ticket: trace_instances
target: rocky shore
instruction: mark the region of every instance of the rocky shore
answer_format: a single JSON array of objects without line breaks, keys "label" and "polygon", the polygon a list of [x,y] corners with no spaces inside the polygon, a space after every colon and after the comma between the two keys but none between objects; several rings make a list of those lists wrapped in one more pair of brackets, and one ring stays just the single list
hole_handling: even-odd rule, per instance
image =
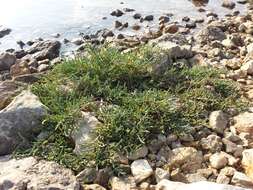
[{"label": "rocky shore", "polygon": [[[129,155],[120,155],[119,160],[129,173],[124,176],[115,176],[110,168],[102,168],[88,167],[77,174],[52,161],[48,161],[35,157],[30,157],[19,159],[13,159],[10,155],[19,148],[26,149],[34,137],[43,139],[46,134],[40,132],[43,128],[42,121],[50,110],[29,90],[29,86],[38,81],[57,64],[61,64],[63,60],[60,56],[61,43],[56,40],[47,40],[39,39],[25,43],[19,42],[21,46],[28,46],[19,50],[12,49],[0,54],[0,170],[0,190],[14,189],[19,190],[45,189],[102,190],[106,189],[121,190],[132,190],[136,189],[145,190],[182,190],[187,189],[240,190],[253,189],[253,110],[250,104],[253,98],[253,8],[248,4],[249,10],[243,15],[239,15],[235,12],[222,19],[217,18],[216,13],[207,13],[207,24],[199,29],[199,31],[191,32],[202,20],[192,20],[188,17],[184,18],[185,26],[175,23],[170,23],[170,15],[165,15],[159,18],[159,29],[150,31],[142,36],[126,36],[122,34],[115,35],[112,30],[103,30],[94,35],[86,35],[74,40],[65,40],[65,43],[73,43],[79,46],[76,55],[85,57],[87,45],[98,46],[108,45],[116,48],[123,53],[138,50],[139,46],[145,44],[166,50],[165,62],[160,62],[154,71],[160,76],[164,69],[171,61],[191,65],[207,66],[227,70],[227,74],[220,77],[224,79],[235,81],[240,86],[241,99],[250,102],[242,113],[232,109],[227,111],[217,110],[210,113],[208,117],[208,126],[196,126],[187,132],[179,134],[158,135],[148,144],[142,146]],[[70,134],[75,147],[73,151],[76,155],[88,150],[83,145],[92,138],[92,130],[102,123],[90,111],[82,111],[81,121],[78,128]],[[153,21],[153,15],[141,15],[137,13],[133,17],[141,21]],[[132,9],[114,11],[110,14],[118,18],[126,12],[132,12]],[[0,29],[0,39],[10,33],[11,29]],[[114,28],[120,29],[128,26],[128,24],[117,21]],[[229,1],[224,1],[223,6],[232,9],[236,5]],[[132,26],[133,30],[139,30],[141,26],[137,25]],[[247,3],[246,1],[240,0],[237,3]],[[207,88],[213,89],[211,83]]]}]

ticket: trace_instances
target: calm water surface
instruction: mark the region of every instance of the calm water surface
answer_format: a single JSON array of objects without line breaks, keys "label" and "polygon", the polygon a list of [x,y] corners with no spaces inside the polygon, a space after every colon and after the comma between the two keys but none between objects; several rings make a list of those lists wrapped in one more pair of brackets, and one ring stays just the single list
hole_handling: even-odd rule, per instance
[{"label": "calm water surface", "polygon": [[[132,18],[133,11],[118,18],[110,16],[110,12],[116,9],[131,8],[144,15],[151,14],[155,15],[157,19],[160,16],[167,13],[173,13],[174,15],[173,20],[180,20],[184,16],[188,16],[192,18],[205,18],[205,14],[197,11],[198,7],[191,0],[6,0],[2,0],[0,8],[0,25],[11,28],[12,30],[11,34],[0,39],[0,51],[9,48],[17,48],[16,41],[21,40],[26,41],[40,37],[47,38],[52,38],[52,34],[57,33],[61,34],[60,40],[67,38],[71,39],[78,36],[79,32],[87,33],[91,33],[103,28],[113,28],[115,20],[127,21],[131,24],[138,22]],[[216,12],[222,16],[231,11],[221,7],[222,0],[211,0],[205,5],[205,9]],[[237,4],[235,10],[243,11],[245,6]],[[131,30],[125,30],[124,33],[131,33]],[[102,17],[107,17],[107,19],[103,21]],[[152,21],[149,25],[153,25]],[[125,4],[120,4],[123,1]]]}]

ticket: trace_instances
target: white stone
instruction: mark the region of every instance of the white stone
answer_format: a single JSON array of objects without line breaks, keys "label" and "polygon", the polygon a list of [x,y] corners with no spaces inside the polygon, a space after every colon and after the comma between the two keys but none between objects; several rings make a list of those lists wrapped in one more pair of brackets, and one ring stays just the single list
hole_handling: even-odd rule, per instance
[{"label": "white stone", "polygon": [[253,60],[249,60],[251,61],[248,61],[242,65],[240,69],[243,71],[247,72],[247,74],[252,75],[253,73]]},{"label": "white stone", "polygon": [[209,160],[212,167],[216,169],[220,169],[226,166],[228,162],[228,160],[224,154],[220,153],[216,153],[212,155],[211,156]]},{"label": "white stone", "polygon": [[131,165],[131,171],[137,183],[141,182],[152,175],[153,174],[153,170],[147,160],[141,159],[139,160],[135,160]]},{"label": "white stone", "polygon": [[239,116],[234,117],[235,124],[234,126],[237,132],[240,133],[244,132],[245,133],[253,134],[253,113],[247,112],[245,112],[238,115]]},{"label": "white stone", "polygon": [[221,111],[214,111],[210,114],[209,119],[209,127],[214,130],[214,131],[218,133],[223,134],[224,131],[227,126],[228,122],[228,119],[225,113]]}]

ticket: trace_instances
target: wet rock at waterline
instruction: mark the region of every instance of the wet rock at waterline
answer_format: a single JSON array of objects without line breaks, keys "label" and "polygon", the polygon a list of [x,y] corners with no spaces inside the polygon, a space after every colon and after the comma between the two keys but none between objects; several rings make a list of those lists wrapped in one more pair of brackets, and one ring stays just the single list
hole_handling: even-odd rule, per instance
[{"label": "wet rock at waterline", "polygon": [[2,28],[0,25],[0,38],[2,38],[7,35],[11,33],[11,29],[7,28]]},{"label": "wet rock at waterline", "polygon": [[45,41],[40,41],[32,45],[30,49],[27,51],[30,55],[31,53],[35,59],[39,61],[42,60],[47,59],[51,60],[58,57],[59,56],[60,46],[61,48],[61,43],[58,41],[53,41],[47,40]]}]

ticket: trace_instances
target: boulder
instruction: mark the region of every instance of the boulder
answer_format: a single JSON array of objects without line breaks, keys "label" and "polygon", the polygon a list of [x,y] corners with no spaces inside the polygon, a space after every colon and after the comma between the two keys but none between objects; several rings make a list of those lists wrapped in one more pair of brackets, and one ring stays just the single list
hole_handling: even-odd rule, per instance
[{"label": "boulder", "polygon": [[0,157],[0,166],[1,170],[0,175],[0,190],[15,189],[21,190],[26,189],[51,189],[64,190],[68,189],[75,190],[79,190],[80,186],[76,179],[71,170],[64,168],[58,164],[54,162],[50,162],[42,160],[39,161],[32,157],[30,157],[18,160],[14,159],[10,159],[7,157]]},{"label": "boulder", "polygon": [[100,125],[100,123],[95,116],[93,116],[91,112],[81,112],[82,116],[82,117],[78,123],[76,128],[73,131],[71,135],[71,137],[75,143],[75,147],[74,151],[76,154],[80,154],[85,152],[88,150],[92,149],[90,145],[92,145],[89,143],[92,143],[95,138],[94,132],[96,128]]},{"label": "boulder", "polygon": [[238,115],[239,116],[234,117],[235,124],[234,127],[238,133],[243,133],[241,132],[250,133],[252,136],[253,132],[253,113],[247,112],[245,112]]},{"label": "boulder", "polygon": [[210,25],[208,26],[207,26],[200,30],[195,36],[196,41],[199,43],[203,43],[205,44],[209,42],[214,41],[216,40],[221,41],[225,39],[226,39],[226,35],[225,34],[219,27]]},{"label": "boulder", "polygon": [[189,147],[181,147],[179,148],[173,149],[170,153],[168,159],[167,157],[168,161],[167,167],[171,169],[180,168],[181,168],[182,171],[194,173],[199,169],[202,167],[203,157],[202,152],[197,151],[195,148]]},{"label": "boulder", "polygon": [[191,46],[189,45],[183,45],[181,46],[173,42],[167,41],[162,41],[164,42],[159,42],[156,46],[159,48],[163,49],[171,59],[188,58],[194,57],[193,56],[193,52],[191,50]]},{"label": "boulder", "polygon": [[214,130],[214,131],[218,133],[223,134],[224,131],[227,126],[228,122],[228,120],[227,116],[224,112],[220,111],[214,111],[210,114],[209,119],[209,127]]},{"label": "boulder", "polygon": [[134,177],[136,182],[138,183],[141,182],[149,177],[153,174],[153,170],[149,164],[147,160],[141,159],[139,160],[135,160],[131,165],[131,171]]},{"label": "boulder", "polygon": [[33,54],[34,58],[38,61],[42,60],[47,59],[51,60],[59,56],[59,55],[61,44],[59,41],[47,40],[45,41],[40,41],[32,45],[30,49],[27,51],[29,54]]},{"label": "boulder", "polygon": [[15,64],[16,60],[16,58],[14,54],[12,54],[5,52],[7,53],[4,53],[0,54],[0,71],[8,70],[12,67],[11,66]]},{"label": "boulder", "polygon": [[192,183],[190,184],[186,184],[178,182],[175,182],[167,180],[162,180],[161,182],[157,184],[155,189],[158,190],[187,190],[200,190],[204,189],[217,190],[250,190],[248,189],[242,188],[234,186],[229,185],[219,184],[211,182],[204,181]]},{"label": "boulder", "polygon": [[39,133],[42,127],[41,123],[43,118],[47,112],[47,108],[39,101],[38,97],[33,94],[29,91],[24,91],[19,95],[4,109],[0,111],[0,155],[5,155],[10,153],[18,146],[22,147],[35,135]]}]

